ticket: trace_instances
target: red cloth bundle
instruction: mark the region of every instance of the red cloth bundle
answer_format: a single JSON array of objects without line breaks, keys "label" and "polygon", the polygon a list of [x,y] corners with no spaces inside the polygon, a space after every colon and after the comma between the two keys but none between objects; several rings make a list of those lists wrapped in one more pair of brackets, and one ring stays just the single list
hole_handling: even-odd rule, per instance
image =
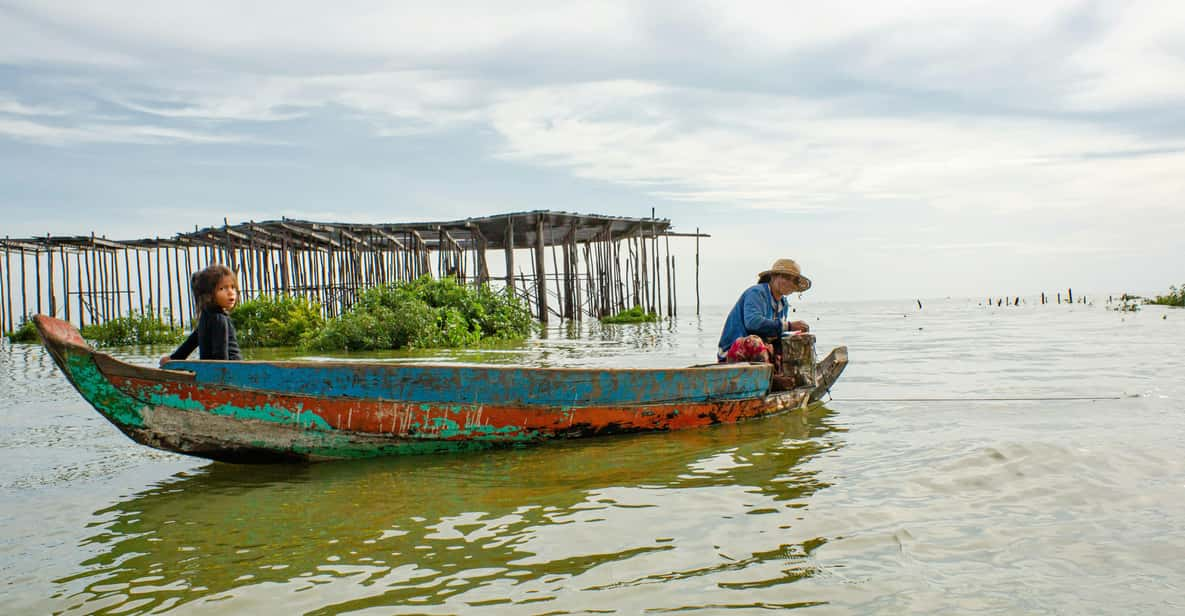
[{"label": "red cloth bundle", "polygon": [[736,339],[727,352],[726,363],[747,362],[763,362],[770,363],[773,356],[773,346],[766,343],[758,336],[750,335],[745,337]]}]

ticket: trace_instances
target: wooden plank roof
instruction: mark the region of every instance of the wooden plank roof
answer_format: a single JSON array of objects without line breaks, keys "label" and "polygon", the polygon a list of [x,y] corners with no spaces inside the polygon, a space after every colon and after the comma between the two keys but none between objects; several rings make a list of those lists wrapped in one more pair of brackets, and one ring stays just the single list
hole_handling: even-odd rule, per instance
[{"label": "wooden plank roof", "polygon": [[280,249],[286,245],[290,248],[324,250],[341,247],[351,243],[365,249],[401,249],[415,245],[437,251],[443,242],[447,249],[472,249],[482,240],[488,250],[503,249],[509,239],[516,249],[535,246],[538,222],[543,222],[544,245],[562,244],[572,233],[576,242],[598,241],[607,238],[677,236],[684,237],[697,235],[673,232],[669,219],[623,217],[581,214],[546,210],[537,210],[445,221],[371,224],[309,221],[285,218],[260,222],[250,221],[232,225],[214,226],[178,234],[170,238],[149,238],[118,241],[90,236],[53,236],[25,238],[0,238],[0,246],[15,250],[50,250],[60,248],[79,250],[134,248],[225,246],[229,241],[237,248],[250,247]]}]

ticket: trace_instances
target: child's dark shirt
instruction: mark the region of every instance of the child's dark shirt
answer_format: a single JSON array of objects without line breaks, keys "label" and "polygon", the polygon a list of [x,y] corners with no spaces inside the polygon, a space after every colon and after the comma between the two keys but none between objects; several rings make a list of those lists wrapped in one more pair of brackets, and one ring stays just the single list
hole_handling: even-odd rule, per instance
[{"label": "child's dark shirt", "polygon": [[197,327],[169,358],[179,360],[187,358],[195,348],[199,348],[199,360],[242,360],[233,324],[227,314],[218,307],[204,309],[200,315]]}]

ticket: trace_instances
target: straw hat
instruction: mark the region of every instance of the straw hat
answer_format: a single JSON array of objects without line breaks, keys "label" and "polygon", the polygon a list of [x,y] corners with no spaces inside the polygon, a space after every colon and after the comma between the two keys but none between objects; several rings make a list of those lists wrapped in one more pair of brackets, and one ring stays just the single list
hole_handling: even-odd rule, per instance
[{"label": "straw hat", "polygon": [[759,279],[768,274],[779,274],[797,277],[799,282],[796,291],[800,293],[809,289],[812,284],[809,278],[802,275],[799,265],[793,259],[784,258],[776,260],[770,268],[757,274]]}]

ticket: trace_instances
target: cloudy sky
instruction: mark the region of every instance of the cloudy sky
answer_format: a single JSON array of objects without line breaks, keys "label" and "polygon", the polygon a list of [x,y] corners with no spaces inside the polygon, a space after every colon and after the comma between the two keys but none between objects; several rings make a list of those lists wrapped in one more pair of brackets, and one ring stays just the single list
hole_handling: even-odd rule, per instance
[{"label": "cloudy sky", "polygon": [[[1178,2],[683,2],[431,2],[228,2],[73,2],[0,0],[0,236],[95,233],[118,239],[160,236],[218,223],[281,218],[375,222],[450,219],[536,209],[670,218],[679,231],[703,230],[705,301],[727,302],[776,256],[793,256],[817,282],[810,297],[837,300],[1039,293],[1072,286],[1080,292],[1163,291],[1185,279],[1185,5]],[[682,239],[674,245],[684,256],[695,245]]]}]

